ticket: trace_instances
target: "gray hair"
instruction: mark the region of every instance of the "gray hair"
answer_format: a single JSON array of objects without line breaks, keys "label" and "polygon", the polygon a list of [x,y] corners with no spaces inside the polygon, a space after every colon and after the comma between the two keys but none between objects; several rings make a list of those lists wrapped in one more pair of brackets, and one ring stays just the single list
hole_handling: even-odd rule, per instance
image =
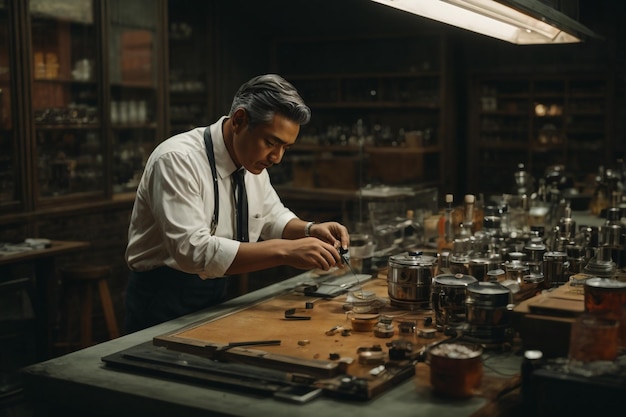
[{"label": "gray hair", "polygon": [[305,103],[293,85],[277,74],[265,74],[253,78],[242,85],[238,90],[234,97],[229,114],[232,118],[235,111],[240,108],[245,110],[248,115],[249,130],[260,124],[271,122],[276,112],[301,125],[308,123],[311,117],[311,110]]}]

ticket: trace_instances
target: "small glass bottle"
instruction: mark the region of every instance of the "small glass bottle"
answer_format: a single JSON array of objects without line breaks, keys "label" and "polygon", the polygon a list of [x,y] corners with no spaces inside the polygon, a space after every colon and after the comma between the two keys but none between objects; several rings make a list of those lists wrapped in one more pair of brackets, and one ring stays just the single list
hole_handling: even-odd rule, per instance
[{"label": "small glass bottle", "polygon": [[464,213],[460,231],[459,235],[463,237],[469,237],[473,235],[472,229],[474,220],[475,196],[472,194],[466,194],[464,200],[463,213]]},{"label": "small glass bottle", "polygon": [[438,252],[441,252],[446,249],[451,249],[453,245],[454,236],[453,235],[453,218],[452,220],[454,210],[453,205],[453,194],[446,194],[445,199],[445,207],[444,212],[439,221],[438,228],[438,232],[439,236],[438,241]]}]

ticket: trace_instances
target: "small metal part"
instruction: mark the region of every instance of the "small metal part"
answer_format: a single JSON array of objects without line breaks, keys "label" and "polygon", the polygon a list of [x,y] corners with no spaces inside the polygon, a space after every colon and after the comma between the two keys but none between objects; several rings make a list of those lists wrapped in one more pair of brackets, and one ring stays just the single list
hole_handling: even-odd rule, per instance
[{"label": "small metal part", "polygon": [[296,293],[304,294],[312,292],[315,292],[319,287],[320,286],[316,283],[300,283],[295,286],[293,291]]},{"label": "small metal part", "polygon": [[329,359],[332,360],[339,360],[341,356],[340,355],[340,354],[335,352],[331,352],[329,355]]},{"label": "small metal part", "polygon": [[358,353],[362,352],[371,351],[379,352],[382,351],[382,346],[378,344],[374,344],[376,345],[361,347],[360,346],[357,350]]},{"label": "small metal part", "polygon": [[342,260],[342,262],[348,265],[349,265],[350,261],[350,256],[349,249],[345,249],[341,247],[339,247],[338,250]]},{"label": "small metal part", "polygon": [[228,345],[229,348],[234,347],[252,346],[257,345],[261,346],[262,345],[279,345],[281,344],[281,340],[260,340],[256,341],[245,341],[233,342],[229,342]]},{"label": "small metal part", "polygon": [[420,329],[418,333],[418,337],[429,339],[435,338],[436,334],[436,329]]},{"label": "small metal part", "polygon": [[304,339],[305,340],[300,340],[296,343],[298,343],[298,345],[303,346],[310,344],[310,340]]},{"label": "small metal part", "polygon": [[330,336],[332,336],[339,332],[343,331],[344,330],[342,326],[337,325],[330,329],[325,332],[325,335]]},{"label": "small metal part", "polygon": [[404,339],[398,339],[386,344],[389,346],[389,358],[392,360],[404,360],[413,353],[413,343]]},{"label": "small metal part", "polygon": [[382,328],[378,327],[374,329],[374,333],[375,337],[384,338],[389,338],[393,337],[394,333],[394,329]]},{"label": "small metal part", "polygon": [[400,333],[415,333],[416,327],[416,323],[413,321],[403,321],[399,322],[398,326]]},{"label": "small metal part", "polygon": [[379,364],[383,363],[386,358],[386,354],[381,351],[360,351],[359,354],[359,363],[364,365],[368,365]]},{"label": "small metal part", "polygon": [[425,327],[429,327],[431,326],[433,322],[433,318],[430,316],[426,316],[428,317],[424,317],[424,325]]},{"label": "small metal part", "polygon": [[351,333],[350,329],[342,329],[341,332],[341,336],[345,336],[344,337],[352,335],[351,334]]},{"label": "small metal part", "polygon": [[385,365],[380,365],[374,368],[369,371],[369,374],[373,376],[378,376],[382,374],[386,369]]},{"label": "small metal part", "polygon": [[300,309],[293,308],[286,310],[284,314],[285,319],[290,320],[309,320],[312,318],[311,317],[305,309]]},{"label": "small metal part", "polygon": [[377,323],[374,328],[374,336],[381,338],[391,338],[394,334],[394,327],[392,323],[391,325],[392,320],[386,317],[381,317]]},{"label": "small metal part", "polygon": [[354,358],[350,357],[343,357],[338,361],[347,365],[353,364],[352,363],[354,362]]},{"label": "small metal part", "polygon": [[312,302],[306,302],[305,304],[305,308],[308,309],[313,309],[314,307],[314,303]]}]

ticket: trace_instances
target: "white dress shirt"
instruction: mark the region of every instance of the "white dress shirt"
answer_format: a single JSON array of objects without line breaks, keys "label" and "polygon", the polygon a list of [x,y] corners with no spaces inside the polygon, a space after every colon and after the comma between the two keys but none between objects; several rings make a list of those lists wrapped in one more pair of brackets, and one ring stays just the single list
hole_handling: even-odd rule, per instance
[{"label": "white dress shirt", "polygon": [[[210,234],[210,224],[214,209],[214,191],[211,168],[208,161],[204,139],[204,128],[196,128],[169,138],[158,145],[148,159],[137,191],[129,227],[126,260],[130,269],[136,271],[147,271],[164,265],[189,273],[197,274],[202,278],[222,277],[232,263],[240,244],[236,239],[235,206],[231,176],[236,167],[225,146],[222,130],[223,117],[210,127],[217,169],[219,201],[219,217],[215,235]],[[271,184],[269,174],[265,170],[257,176],[249,172],[245,176],[249,213],[248,223],[250,240],[281,238],[285,225],[297,216],[283,205]]]}]

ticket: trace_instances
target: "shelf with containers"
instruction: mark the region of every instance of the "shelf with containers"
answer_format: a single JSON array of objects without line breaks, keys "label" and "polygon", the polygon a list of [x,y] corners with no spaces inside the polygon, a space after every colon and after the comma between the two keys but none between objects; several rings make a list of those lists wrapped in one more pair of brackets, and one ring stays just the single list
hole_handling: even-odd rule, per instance
[{"label": "shelf with containers", "polygon": [[35,201],[40,203],[50,198],[71,195],[83,195],[91,197],[104,196],[104,144],[101,113],[102,95],[97,81],[100,76],[98,71],[100,58],[97,54],[97,35],[99,31],[93,7],[85,1],[70,15],[64,15],[64,8],[47,8],[37,2],[32,2],[29,9],[32,56],[31,106],[34,131],[34,147],[36,155],[34,179]]},{"label": "shelf with containers", "polygon": [[[9,47],[0,52],[0,87],[2,91],[2,111],[0,115],[0,145],[3,155],[11,155],[10,164],[3,164],[0,204],[8,216],[27,218],[29,212],[61,211],[65,208],[107,203],[118,196],[132,201],[132,191],[149,152],[164,136],[164,91],[162,84],[166,68],[163,45],[166,10],[164,1],[134,0],[33,0],[26,2],[7,0],[0,5],[0,19],[9,19],[10,25],[2,25],[0,35]],[[13,66],[20,69],[17,73],[7,71]]]},{"label": "shelf with containers", "polygon": [[358,37],[275,40],[273,57],[275,70],[293,83],[312,110],[312,122],[302,127],[298,142],[286,154],[283,163],[270,171],[275,181],[282,186],[354,190],[370,184],[401,186],[441,185],[443,181],[443,167],[444,151],[454,128],[446,104],[448,99],[446,87],[447,67],[445,38],[437,33],[406,35],[388,35],[372,37]]},{"label": "shelf with containers", "polygon": [[514,183],[513,174],[520,163],[537,179],[543,177],[549,166],[562,165],[567,172],[575,173],[577,180],[584,181],[584,175],[597,173],[597,166],[605,164],[610,157],[609,108],[610,93],[606,74],[583,73],[566,75],[537,74],[501,75],[474,75],[470,88],[469,149],[468,177],[470,189],[480,189],[492,194],[512,192]]},{"label": "shelf with containers", "polygon": [[111,165],[111,178],[113,195],[134,194],[148,156],[157,144],[165,138],[164,107],[165,93],[163,87],[165,60],[165,30],[166,2],[162,1],[155,4],[145,0],[135,0],[134,4],[123,0],[111,1],[108,19],[108,47],[109,63],[108,92],[110,103],[110,133],[112,154]]},{"label": "shelf with containers", "polygon": [[[197,126],[205,126],[211,123],[210,116],[212,112],[212,99],[210,86],[212,62],[212,27],[209,23],[209,17],[215,14],[216,5],[212,2],[169,0],[168,12],[169,20],[168,28],[169,56],[169,131],[170,135],[186,131]],[[194,13],[189,13],[190,8],[194,8]]]}]

